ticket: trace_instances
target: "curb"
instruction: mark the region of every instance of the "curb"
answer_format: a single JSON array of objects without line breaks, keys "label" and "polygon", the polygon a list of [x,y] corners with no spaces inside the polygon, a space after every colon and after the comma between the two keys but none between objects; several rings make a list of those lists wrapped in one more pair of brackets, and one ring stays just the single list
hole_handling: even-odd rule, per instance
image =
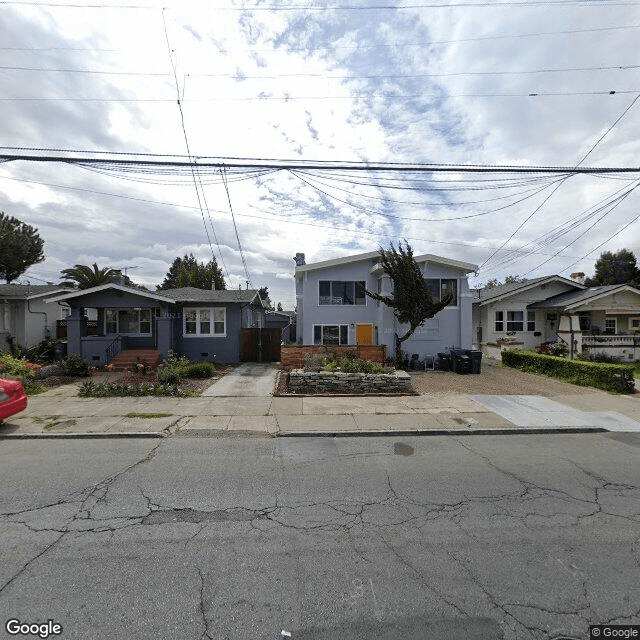
[{"label": "curb", "polygon": [[163,438],[166,434],[163,432],[124,432],[102,433],[71,432],[73,433],[66,433],[50,434],[46,433],[38,434],[4,434],[0,435],[0,440],[10,440],[14,439],[18,440],[33,439],[104,439],[127,438]]},{"label": "curb", "polygon": [[376,431],[343,431],[333,432],[329,431],[301,432],[278,432],[275,436],[279,438],[288,437],[388,437],[433,436],[453,435],[457,436],[486,435],[528,435],[551,434],[576,434],[609,432],[603,427],[562,427],[544,428],[536,427],[534,428],[507,428],[485,429],[451,430],[444,429],[420,430]]}]

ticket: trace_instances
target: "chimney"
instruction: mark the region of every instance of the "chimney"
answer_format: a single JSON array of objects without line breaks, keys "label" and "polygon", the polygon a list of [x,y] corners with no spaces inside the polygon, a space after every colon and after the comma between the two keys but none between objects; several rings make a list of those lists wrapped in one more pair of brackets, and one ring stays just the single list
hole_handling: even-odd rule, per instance
[{"label": "chimney", "polygon": [[296,264],[296,266],[302,266],[306,264],[305,259],[305,254],[303,253],[296,253],[295,257],[293,258]]},{"label": "chimney", "polygon": [[211,286],[211,290],[213,291],[217,290],[216,289],[215,279],[212,279]]},{"label": "chimney", "polygon": [[586,279],[585,277],[585,273],[581,272],[575,272],[570,275],[570,279],[575,282],[579,284],[584,285]]}]

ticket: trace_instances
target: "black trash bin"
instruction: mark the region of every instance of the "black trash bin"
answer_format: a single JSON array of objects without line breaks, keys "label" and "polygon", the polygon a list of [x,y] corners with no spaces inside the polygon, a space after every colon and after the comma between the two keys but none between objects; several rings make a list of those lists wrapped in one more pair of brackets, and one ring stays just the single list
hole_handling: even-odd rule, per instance
[{"label": "black trash bin", "polygon": [[471,362],[471,374],[481,374],[481,369],[482,351],[476,350],[470,350],[469,355]]},{"label": "black trash bin", "polygon": [[454,355],[455,367],[455,372],[460,375],[469,374],[471,371],[471,359],[468,355],[460,354],[455,356]]},{"label": "black trash bin", "polygon": [[451,371],[451,358],[449,354],[445,353],[438,353],[438,369],[444,371]]},{"label": "black trash bin", "polygon": [[463,349],[453,348],[451,351],[451,370],[455,373],[459,373],[458,369],[459,361],[460,356],[464,355]]}]

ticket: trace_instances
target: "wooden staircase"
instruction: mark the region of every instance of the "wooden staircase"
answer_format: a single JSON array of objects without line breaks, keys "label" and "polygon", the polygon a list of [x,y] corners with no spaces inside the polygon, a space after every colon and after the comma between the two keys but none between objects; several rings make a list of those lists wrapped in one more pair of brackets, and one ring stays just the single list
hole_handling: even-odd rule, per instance
[{"label": "wooden staircase", "polygon": [[151,349],[128,349],[123,351],[112,359],[110,363],[115,371],[124,371],[131,370],[136,364],[140,363],[145,364],[148,369],[155,370],[162,361],[160,354],[157,350]]}]

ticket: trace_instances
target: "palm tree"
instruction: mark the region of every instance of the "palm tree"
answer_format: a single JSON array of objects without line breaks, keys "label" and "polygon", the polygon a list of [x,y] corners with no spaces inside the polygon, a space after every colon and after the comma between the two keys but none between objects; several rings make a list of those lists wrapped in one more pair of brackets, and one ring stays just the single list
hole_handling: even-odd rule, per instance
[{"label": "palm tree", "polygon": [[99,268],[95,262],[93,268],[87,265],[77,264],[74,267],[61,270],[61,274],[65,279],[60,285],[69,285],[76,286],[80,289],[85,289],[112,282],[113,278],[121,274],[119,271],[109,267]]}]

